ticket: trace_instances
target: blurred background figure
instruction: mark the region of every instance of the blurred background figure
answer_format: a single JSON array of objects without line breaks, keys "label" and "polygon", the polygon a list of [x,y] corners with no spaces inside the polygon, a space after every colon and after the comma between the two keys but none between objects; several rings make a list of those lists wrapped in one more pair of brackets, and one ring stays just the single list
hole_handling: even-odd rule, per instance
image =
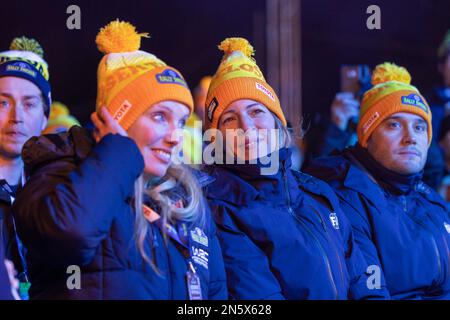
[{"label": "blurred background figure", "polygon": [[448,30],[438,49],[438,71],[441,77],[441,83],[433,89],[432,93],[428,97],[433,116],[433,135],[437,138],[439,135],[441,123],[446,115],[450,114],[450,30]]},{"label": "blurred background figure", "polygon": [[202,135],[203,130],[202,121],[204,114],[206,97],[211,81],[211,76],[204,76],[200,81],[193,91],[194,105],[194,111],[188,119],[184,129],[182,154],[185,163],[192,165],[195,167],[202,163],[203,138]]},{"label": "blurred background figure", "polygon": [[314,158],[328,155],[335,150],[342,150],[347,147],[355,144],[357,140],[356,132],[361,98],[366,91],[371,88],[370,80],[371,74],[369,66],[365,65],[342,65],[340,69],[340,92],[336,93],[330,108],[330,113],[328,117],[318,114],[312,122],[311,127],[306,133],[307,147],[307,162]]},{"label": "blurred background figure", "polygon": [[204,118],[204,114],[206,98],[211,81],[212,77],[208,75],[203,77],[193,92],[194,104],[194,110],[195,114],[199,119],[203,119]]},{"label": "blurred background figure", "polygon": [[447,115],[441,123],[440,127],[439,136],[438,134],[439,145],[442,149],[444,155],[445,163],[444,173],[442,181],[438,189],[439,194],[448,202],[450,201],[450,115]]},{"label": "blurred background figure", "polygon": [[71,115],[68,107],[62,103],[57,101],[54,101],[51,106],[49,119],[46,127],[43,132],[43,134],[54,133],[66,132],[74,125],[80,125],[79,121]]},{"label": "blurred background figure", "polygon": [[441,190],[441,185],[444,179],[447,180],[450,178],[444,178],[447,174],[448,170],[446,156],[445,143],[440,138],[444,139],[445,133],[442,133],[441,126],[444,125],[444,119],[450,112],[450,30],[448,30],[438,49],[437,60],[437,68],[440,75],[440,84],[433,88],[432,92],[425,97],[429,103],[432,114],[433,139],[428,152],[428,159],[424,171],[424,181],[433,188]]}]

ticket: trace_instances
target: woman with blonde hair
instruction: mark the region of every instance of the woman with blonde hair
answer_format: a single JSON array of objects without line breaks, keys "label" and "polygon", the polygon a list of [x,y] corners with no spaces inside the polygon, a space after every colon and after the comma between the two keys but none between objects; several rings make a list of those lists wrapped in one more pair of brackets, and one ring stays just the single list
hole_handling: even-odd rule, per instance
[{"label": "woman with blonde hair", "polygon": [[31,281],[31,299],[223,299],[227,297],[222,257],[208,209],[203,200],[201,186],[208,182],[208,178],[181,165],[174,164],[174,153],[181,143],[177,130],[182,129],[193,108],[192,96],[181,74],[150,53],[139,50],[140,40],[148,34],[138,34],[133,26],[126,22],[114,21],[100,31],[96,39],[97,46],[105,55],[99,64],[97,107],[91,118],[95,126],[94,139],[79,127],[74,127],[66,134],[46,135],[30,140],[24,148],[23,153],[28,181],[16,200],[14,208],[18,219],[18,228],[28,249],[27,257]]}]

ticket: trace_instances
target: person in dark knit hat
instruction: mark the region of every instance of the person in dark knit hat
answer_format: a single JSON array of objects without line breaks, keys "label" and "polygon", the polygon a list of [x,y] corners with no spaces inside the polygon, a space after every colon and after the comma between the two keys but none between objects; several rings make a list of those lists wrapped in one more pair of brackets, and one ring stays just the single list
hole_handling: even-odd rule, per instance
[{"label": "person in dark knit hat", "polygon": [[30,137],[39,135],[46,125],[51,101],[51,89],[49,81],[48,65],[43,58],[43,49],[36,40],[22,37],[13,39],[9,51],[0,52],[0,212],[0,222],[3,227],[0,232],[0,239],[4,241],[5,256],[14,262],[16,268],[19,272],[19,278],[21,282],[21,294],[23,299],[27,297],[26,291],[29,286],[27,277],[23,250],[19,250],[22,246],[16,232],[15,222],[10,210],[10,207],[16,196],[15,192],[20,184],[23,167],[23,161],[21,155],[23,145]]}]

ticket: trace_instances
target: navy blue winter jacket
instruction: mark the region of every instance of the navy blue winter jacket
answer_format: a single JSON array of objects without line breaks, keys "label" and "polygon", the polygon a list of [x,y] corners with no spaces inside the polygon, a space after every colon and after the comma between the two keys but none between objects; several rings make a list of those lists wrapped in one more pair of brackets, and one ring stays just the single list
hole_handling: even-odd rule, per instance
[{"label": "navy blue winter jacket", "polygon": [[381,266],[387,287],[393,299],[450,299],[450,217],[447,205],[436,192],[419,180],[415,183],[410,191],[396,191],[374,175],[358,160],[355,148],[349,148],[339,155],[318,159],[306,171],[326,181],[332,186],[339,198],[341,207],[351,222],[355,239],[369,264]]},{"label": "navy blue winter jacket", "polygon": [[[135,216],[131,199],[135,181],[145,166],[139,150],[133,140],[117,135],[107,135],[94,147],[90,136],[83,129],[74,127],[66,134],[40,136],[28,141],[23,150],[25,168],[30,178],[18,195],[13,208],[17,218],[18,230],[28,251],[27,258],[32,286],[30,292],[33,299],[189,299],[186,278],[188,266],[183,247],[170,237],[166,245],[160,230],[153,222],[150,226],[153,237],[147,237],[144,248],[159,270],[159,274],[141,257],[133,237]],[[204,299],[227,299],[225,272],[213,221],[210,217],[204,230],[181,221],[174,227],[184,230],[185,245],[195,253],[194,267],[201,280],[201,291]],[[73,269],[67,269],[72,265],[79,266],[81,270],[81,289],[72,288],[76,283]]]},{"label": "navy blue winter jacket", "polygon": [[336,196],[330,187],[323,182],[308,175],[290,170],[290,152],[283,148],[280,153],[280,168],[276,174],[268,176],[261,175],[260,167],[254,164],[214,165],[205,169],[217,180],[207,186],[207,197],[218,228],[218,235],[224,257],[230,297],[234,299],[338,299],[387,298],[388,294],[383,288],[370,290],[367,285],[367,265],[360,251],[354,243],[350,225],[342,213]]}]

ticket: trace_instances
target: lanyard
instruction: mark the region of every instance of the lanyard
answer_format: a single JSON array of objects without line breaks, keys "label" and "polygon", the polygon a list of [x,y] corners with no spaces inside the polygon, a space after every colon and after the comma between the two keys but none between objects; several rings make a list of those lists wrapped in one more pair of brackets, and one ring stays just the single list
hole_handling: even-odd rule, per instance
[{"label": "lanyard", "polygon": [[186,237],[182,239],[176,229],[171,225],[167,223],[166,222],[165,229],[162,224],[162,220],[159,215],[153,210],[147,206],[143,204],[143,212],[148,221],[155,224],[162,232],[164,232],[176,242],[186,249],[190,249],[189,248],[187,244]]},{"label": "lanyard", "polygon": [[[23,271],[17,276],[20,280],[19,287],[20,295],[23,300],[28,300],[28,290],[30,286],[26,261],[24,255],[23,256],[24,249],[23,245],[18,235],[14,214],[11,209],[11,216],[14,238],[16,243],[20,261]],[[12,189],[8,183],[4,180],[0,182],[0,187],[9,195],[10,199],[10,205],[12,205],[15,200],[15,195]]]},{"label": "lanyard", "polygon": [[[19,238],[18,235],[15,219],[12,210],[11,213],[11,217],[13,229],[14,237],[17,245],[18,251],[22,266],[23,270],[23,275],[26,282],[29,282],[27,272],[27,268],[24,256],[23,255],[23,247],[22,243]],[[13,193],[12,189],[6,181],[2,181],[1,185],[0,185],[5,192],[7,192],[10,197],[10,204],[12,205],[15,200],[15,196]]]},{"label": "lanyard", "polygon": [[178,231],[171,225],[167,223],[164,227],[162,224],[162,220],[159,215],[153,210],[147,206],[143,204],[143,212],[148,221],[153,223],[163,232],[165,231],[175,242],[182,246],[182,252],[188,264],[188,268],[186,272],[186,279],[189,298],[191,300],[202,300],[201,281],[192,262],[191,255],[189,250],[187,237],[183,237],[183,240],[179,235],[184,233],[181,226]]}]

